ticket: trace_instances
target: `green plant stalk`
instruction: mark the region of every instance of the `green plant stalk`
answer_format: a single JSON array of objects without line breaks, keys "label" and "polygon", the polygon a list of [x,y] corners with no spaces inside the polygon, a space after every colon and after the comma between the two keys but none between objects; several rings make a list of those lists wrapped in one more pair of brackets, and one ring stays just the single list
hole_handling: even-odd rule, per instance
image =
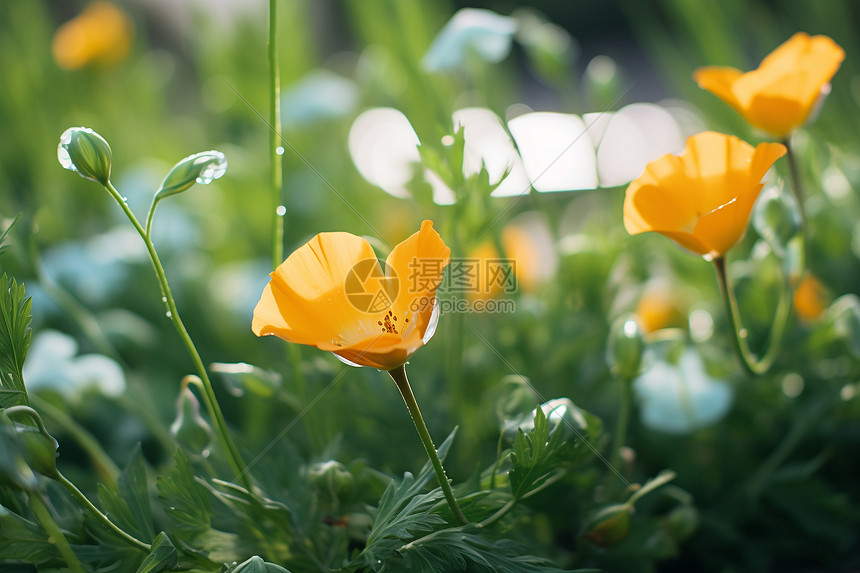
[{"label": "green plant stalk", "polygon": [[75,485],[58,471],[54,479],[66,488],[75,500],[109,533],[115,536],[134,548],[149,554],[151,549],[150,545],[139,540],[130,535],[111,522],[110,519],[94,506],[89,500]]},{"label": "green plant stalk", "polygon": [[38,493],[32,491],[28,497],[30,506],[36,518],[45,530],[49,537],[49,542],[53,543],[65,561],[69,569],[75,573],[84,573],[83,566],[74,553],[65,536]]},{"label": "green plant stalk", "polygon": [[469,523],[463,514],[454,495],[437,452],[417,404],[406,375],[405,366],[400,367],[390,370],[389,373],[400,391],[430,461],[434,469],[439,484],[454,516],[461,524]]},{"label": "green plant stalk", "polygon": [[236,479],[240,479],[248,491],[252,491],[252,484],[246,466],[239,453],[238,449],[229,434],[226,423],[217,400],[214,390],[199,353],[182,321],[171,293],[164,269],[157,254],[154,245],[135,216],[112,183],[108,181],[105,188],[116,201],[129,219],[143,240],[154,268],[164,301],[168,310],[168,316],[174,325],[203,383],[203,397],[208,411],[213,419],[219,440]]},{"label": "green plant stalk", "polygon": [[621,450],[626,439],[627,428],[629,421],[632,398],[632,380],[625,378],[618,378],[621,385],[621,397],[618,417],[613,442],[611,465],[623,474],[621,464]]},{"label": "green plant stalk", "polygon": [[786,137],[782,142],[785,146],[787,151],[786,158],[788,162],[791,179],[791,188],[797,204],[801,222],[801,229],[805,238],[806,217],[804,203],[804,194],[798,168],[797,162],[790,143],[790,137]]},{"label": "green plant stalk", "polygon": [[782,290],[772,325],[767,349],[762,358],[757,358],[750,349],[740,316],[738,304],[727,274],[725,257],[717,257],[713,261],[726,310],[732,326],[732,336],[736,350],[742,365],[748,373],[754,376],[759,376],[767,372],[773,364],[778,354],[783,336],[790,317],[791,303],[788,285]]},{"label": "green plant stalk", "polygon": [[45,415],[70,436],[86,453],[90,458],[99,476],[111,484],[115,483],[120,472],[119,468],[107,454],[93,435],[80,425],[69,415],[49,402],[36,395],[32,395],[31,401],[41,413]]},{"label": "green plant stalk", "polygon": [[277,267],[283,260],[284,216],[279,210],[282,199],[282,168],[281,157],[276,151],[281,141],[280,90],[279,67],[277,45],[277,0],[269,0],[268,60],[269,66],[269,80],[270,96],[269,119],[270,126],[269,135],[269,153],[271,153],[270,179],[274,208],[274,220],[272,246],[272,256],[273,268]]}]

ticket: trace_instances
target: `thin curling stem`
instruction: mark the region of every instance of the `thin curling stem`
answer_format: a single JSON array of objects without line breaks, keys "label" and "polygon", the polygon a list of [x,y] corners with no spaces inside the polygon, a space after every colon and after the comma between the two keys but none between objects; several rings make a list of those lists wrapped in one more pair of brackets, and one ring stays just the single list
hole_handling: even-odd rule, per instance
[{"label": "thin curling stem", "polygon": [[53,478],[66,488],[75,500],[108,532],[123,541],[130,546],[145,553],[149,553],[151,549],[150,545],[139,540],[130,535],[121,529],[91,503],[87,497],[71,482],[60,473]]},{"label": "thin curling stem", "polygon": [[454,495],[437,452],[417,404],[406,375],[405,366],[401,366],[389,371],[403,398],[430,461],[433,467],[439,484],[443,492],[447,502],[455,518],[463,525],[469,523],[463,514]]},{"label": "thin curling stem", "polygon": [[174,325],[203,383],[203,400],[213,420],[220,444],[237,479],[241,479],[245,488],[251,491],[252,485],[246,466],[235,444],[229,434],[226,423],[217,400],[213,387],[199,353],[181,319],[170,289],[163,266],[150,238],[113,184],[109,180],[105,187],[122,209],[143,240],[154,268],[164,301],[167,307],[167,315]]},{"label": "thin curling stem", "polygon": [[271,188],[274,206],[273,237],[272,242],[272,267],[275,268],[283,261],[284,214],[281,208],[282,194],[282,175],[281,156],[276,152],[281,142],[280,90],[279,67],[277,45],[277,0],[269,0],[269,19],[268,52],[270,98],[269,117],[269,153],[271,153],[270,178]]},{"label": "thin curling stem", "polygon": [[767,349],[762,358],[758,358],[749,347],[746,330],[742,324],[738,305],[735,294],[727,274],[725,257],[718,257],[713,260],[726,310],[732,325],[732,337],[742,365],[748,373],[754,376],[759,376],[767,372],[773,364],[778,354],[783,336],[790,317],[791,303],[791,297],[787,286],[782,290],[772,325]]}]

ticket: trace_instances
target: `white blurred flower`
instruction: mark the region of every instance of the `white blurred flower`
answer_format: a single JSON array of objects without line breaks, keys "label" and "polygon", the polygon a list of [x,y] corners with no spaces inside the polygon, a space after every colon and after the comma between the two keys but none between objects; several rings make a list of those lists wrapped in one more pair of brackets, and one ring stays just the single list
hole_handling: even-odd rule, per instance
[{"label": "white blurred flower", "polygon": [[117,362],[101,354],[91,354],[76,356],[78,349],[77,342],[71,337],[58,331],[44,330],[33,338],[23,370],[23,376],[28,389],[51,388],[65,395],[74,395],[88,388],[96,388],[106,396],[119,396],[125,392],[126,384],[124,373]]},{"label": "white blurred flower", "polygon": [[448,71],[462,68],[470,55],[474,55],[487,62],[498,63],[508,56],[517,27],[516,20],[485,9],[464,8],[455,13],[434,39],[430,47],[422,60],[422,65],[428,72]]},{"label": "white blurred flower", "polygon": [[311,124],[321,120],[341,117],[350,113],[356,108],[359,100],[358,86],[351,80],[322,68],[309,73],[296,83],[286,89],[281,98],[283,126],[298,126]]},{"label": "white blurred flower", "polygon": [[661,361],[656,362],[635,380],[634,388],[640,403],[642,424],[651,429],[676,434],[686,434],[719,420],[728,412],[732,402],[733,392],[731,387],[723,381],[712,379],[705,371],[701,358],[694,349],[686,347],[676,365]]}]

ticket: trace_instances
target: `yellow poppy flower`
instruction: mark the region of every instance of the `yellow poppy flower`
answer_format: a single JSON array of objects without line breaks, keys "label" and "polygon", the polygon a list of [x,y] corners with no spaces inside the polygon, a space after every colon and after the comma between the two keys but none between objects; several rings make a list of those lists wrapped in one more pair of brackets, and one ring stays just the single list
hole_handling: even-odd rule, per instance
[{"label": "yellow poppy flower", "polygon": [[79,15],[61,26],[57,31],[53,39],[52,52],[56,62],[62,69],[73,70],[79,69],[90,63],[96,63],[102,65],[110,65],[118,63],[126,57],[131,47],[133,32],[132,22],[124,12],[111,3],[101,1],[92,3]]},{"label": "yellow poppy flower", "polygon": [[823,284],[814,276],[810,273],[806,273],[800,282],[794,294],[793,301],[794,310],[799,318],[805,322],[811,322],[819,318],[826,309],[829,303],[827,291]]},{"label": "yellow poppy flower", "polygon": [[693,77],[699,86],[712,92],[734,108],[750,124],[778,138],[785,138],[795,129],[806,122],[820,97],[829,93],[829,83],[844,58],[844,50],[829,37],[821,35],[811,37],[805,33],[799,32],[777,48],[763,60],[757,69],[746,73],[731,67],[715,66],[701,68],[695,71]]},{"label": "yellow poppy flower", "polygon": [[384,274],[369,243],[363,238],[344,232],[321,233],[290,255],[273,273],[254,311],[252,329],[257,336],[274,335],[290,342],[309,345],[331,352],[349,364],[391,370],[405,364],[411,355],[433,336],[438,318],[434,301],[444,268],[448,264],[450,250],[435,230],[431,221],[424,221],[419,231],[395,247],[388,257]]},{"label": "yellow poppy flower", "polygon": [[631,234],[653,231],[660,232],[688,250],[710,259],[723,256],[743,235],[754,203],[763,185],[761,181],[767,171],[777,159],[786,153],[786,147],[777,143],[761,143],[755,148],[735,137],[714,132],[703,132],[688,138],[685,151],[678,156],[669,154],[648,164],[644,173],[628,186],[623,207],[625,228]]}]

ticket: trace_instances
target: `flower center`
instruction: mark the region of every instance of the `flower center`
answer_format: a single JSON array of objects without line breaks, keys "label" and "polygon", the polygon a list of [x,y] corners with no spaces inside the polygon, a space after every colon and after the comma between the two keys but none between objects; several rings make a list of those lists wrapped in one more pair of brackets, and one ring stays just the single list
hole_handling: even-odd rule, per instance
[{"label": "flower center", "polygon": [[[398,317],[390,310],[389,310],[382,320],[378,321],[378,325],[380,326],[383,333],[387,333],[400,334],[398,331],[397,326]],[[404,322],[409,323],[409,318],[406,318]]]}]

